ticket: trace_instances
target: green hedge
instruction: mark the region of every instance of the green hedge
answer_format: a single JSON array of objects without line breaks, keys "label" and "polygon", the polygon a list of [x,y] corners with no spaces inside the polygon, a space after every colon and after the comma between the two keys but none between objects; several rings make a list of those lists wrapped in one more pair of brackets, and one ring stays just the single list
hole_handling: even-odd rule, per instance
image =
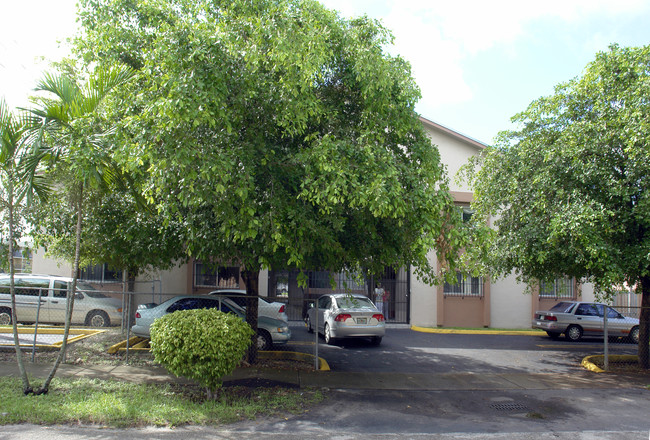
[{"label": "green hedge", "polygon": [[222,378],[232,372],[242,359],[252,341],[253,331],[248,324],[235,315],[223,313],[215,309],[198,309],[173,312],[155,320],[151,327],[151,350],[156,361],[163,365],[173,374],[193,379],[207,388],[209,397],[222,385]]}]

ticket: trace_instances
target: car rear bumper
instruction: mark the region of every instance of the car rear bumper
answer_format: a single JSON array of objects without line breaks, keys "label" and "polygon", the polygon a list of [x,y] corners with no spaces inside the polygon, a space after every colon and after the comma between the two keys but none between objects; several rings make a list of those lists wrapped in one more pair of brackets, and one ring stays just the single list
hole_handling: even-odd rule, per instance
[{"label": "car rear bumper", "polygon": [[133,335],[145,338],[150,338],[149,328],[150,327],[146,326],[137,325],[137,324],[133,326],[132,325],[131,332]]},{"label": "car rear bumper", "polygon": [[533,320],[531,324],[533,329],[541,329],[546,331],[555,332],[561,333],[564,329],[559,327],[557,322],[553,321]]},{"label": "car rear bumper", "polygon": [[370,326],[356,325],[339,325],[337,326],[332,326],[330,330],[331,336],[335,338],[364,337],[383,337],[385,334],[385,325]]}]

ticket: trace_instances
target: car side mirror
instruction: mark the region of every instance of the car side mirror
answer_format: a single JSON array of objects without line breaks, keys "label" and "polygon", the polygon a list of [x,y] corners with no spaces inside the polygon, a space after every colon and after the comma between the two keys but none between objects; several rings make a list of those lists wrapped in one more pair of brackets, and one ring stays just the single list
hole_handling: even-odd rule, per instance
[{"label": "car side mirror", "polygon": [[81,293],[76,293],[75,295],[75,299],[80,300],[84,298],[84,295]]}]

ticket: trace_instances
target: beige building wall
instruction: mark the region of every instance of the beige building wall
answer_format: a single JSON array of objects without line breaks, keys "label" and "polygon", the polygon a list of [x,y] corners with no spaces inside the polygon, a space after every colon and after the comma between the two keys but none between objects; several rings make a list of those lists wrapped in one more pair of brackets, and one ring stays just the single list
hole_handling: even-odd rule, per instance
[{"label": "beige building wall", "polygon": [[72,271],[72,267],[68,262],[53,259],[46,256],[44,248],[40,248],[33,251],[32,270],[33,274],[55,275],[60,276],[69,277]]},{"label": "beige building wall", "polygon": [[[415,326],[426,327],[433,327],[437,326],[437,287],[429,285],[417,277],[413,268],[411,274],[410,314],[411,320],[410,324]],[[429,262],[433,267],[437,267],[437,259],[434,251],[431,251],[428,256]]]},{"label": "beige building wall", "polygon": [[530,313],[533,299],[531,293],[526,294],[524,293],[526,286],[517,282],[515,275],[511,275],[497,280],[491,284],[491,306],[490,327],[499,328],[526,328],[530,327],[532,317]]}]

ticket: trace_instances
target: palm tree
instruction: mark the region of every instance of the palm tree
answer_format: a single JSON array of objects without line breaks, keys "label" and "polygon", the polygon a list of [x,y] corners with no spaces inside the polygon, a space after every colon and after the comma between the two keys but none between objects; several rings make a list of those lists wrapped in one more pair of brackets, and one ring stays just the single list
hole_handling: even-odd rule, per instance
[{"label": "palm tree", "polygon": [[65,355],[76,288],[79,266],[83,211],[84,193],[89,186],[105,188],[111,184],[121,184],[123,175],[111,159],[109,144],[111,136],[115,128],[102,121],[102,105],[112,91],[132,78],[135,71],[123,66],[111,66],[107,68],[100,67],[81,85],[77,79],[65,74],[56,75],[46,74],[35,90],[48,93],[48,95],[38,99],[38,108],[31,110],[31,127],[33,150],[32,160],[30,164],[31,176],[36,176],[45,163],[50,170],[64,171],[68,179],[60,185],[67,191],[75,206],[77,222],[76,221],[75,252],[71,277],[73,279],[71,288],[67,293],[67,306],[63,342],[53,368],[41,387],[34,394],[48,393],[49,385]]},{"label": "palm tree", "polygon": [[14,274],[15,270],[13,257],[14,249],[14,243],[16,239],[17,219],[20,215],[20,211],[29,189],[36,189],[39,194],[44,194],[37,180],[28,180],[21,171],[26,155],[26,132],[28,124],[28,119],[25,114],[15,115],[9,110],[4,100],[0,100],[0,183],[1,187],[0,210],[4,218],[8,233],[8,256],[10,279],[11,311],[11,318],[17,361],[23,385],[23,391],[26,395],[32,391],[22,359],[22,353],[19,342],[16,315],[16,304]]}]

